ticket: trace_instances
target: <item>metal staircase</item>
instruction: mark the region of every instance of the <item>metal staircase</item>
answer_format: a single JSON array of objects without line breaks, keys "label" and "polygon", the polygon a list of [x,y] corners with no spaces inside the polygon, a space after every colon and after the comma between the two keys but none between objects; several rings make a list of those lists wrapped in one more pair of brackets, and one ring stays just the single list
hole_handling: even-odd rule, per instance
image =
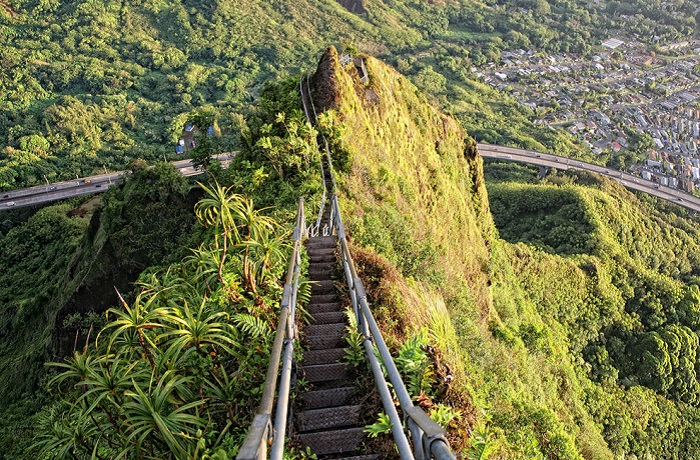
[{"label": "metal staircase", "polygon": [[[373,316],[362,283],[357,274],[349,249],[339,207],[330,151],[327,141],[323,138],[325,153],[321,166],[324,183],[324,194],[316,223],[306,227],[303,199],[300,199],[294,235],[294,246],[280,308],[280,321],[271,353],[261,405],[236,460],[283,459],[288,422],[293,423],[291,437],[321,459],[375,460],[378,456],[360,452],[365,439],[362,408],[358,403],[357,393],[348,378],[346,366],[342,361],[344,355],[346,322],[334,276],[337,271],[344,276],[358,330],[362,337],[365,355],[385,412],[392,423],[392,434],[401,460],[455,460],[445,436],[445,430],[414,405]],[[300,274],[300,247],[304,237],[310,261],[308,276],[314,282],[307,310],[312,318],[305,330],[304,340],[307,347],[297,373],[309,383],[309,390],[299,395],[297,405],[301,408],[295,415],[291,413],[289,398],[293,365],[293,350],[298,336],[295,326],[297,288]],[[307,90],[301,79],[300,90],[307,118],[311,123],[316,115],[307,79]],[[272,415],[280,363],[282,367],[274,419]],[[395,401],[399,403],[402,416],[398,412]],[[313,119],[308,108],[309,104],[313,110]]]},{"label": "metal staircase", "polygon": [[334,284],[333,275],[339,266],[336,259],[337,237],[333,235],[310,238],[306,245],[309,258],[309,277],[314,283],[309,304],[306,309],[313,319],[305,329],[305,342],[309,348],[303,352],[300,373],[310,386],[310,390],[300,395],[302,410],[295,415],[296,434],[293,436],[317,455],[327,458],[373,459],[377,456],[343,457],[356,452],[365,438],[364,425],[360,424],[361,405],[353,404],[356,391],[347,375],[346,366],[343,362],[345,342],[344,335],[347,323],[341,302]]}]

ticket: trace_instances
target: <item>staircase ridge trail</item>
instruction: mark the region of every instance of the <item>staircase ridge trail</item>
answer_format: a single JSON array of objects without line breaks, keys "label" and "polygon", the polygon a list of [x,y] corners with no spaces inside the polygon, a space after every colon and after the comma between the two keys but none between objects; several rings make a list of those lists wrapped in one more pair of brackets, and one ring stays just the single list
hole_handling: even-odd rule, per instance
[{"label": "staircase ridge trail", "polygon": [[[309,260],[309,277],[313,283],[310,301],[306,309],[311,317],[310,323],[305,329],[305,341],[308,346],[301,363],[301,374],[310,386],[308,390],[300,394],[297,402],[301,409],[295,416],[295,434],[291,437],[321,458],[351,458],[355,460],[375,460],[378,455],[359,455],[366,437],[361,419],[362,406],[356,403],[358,390],[348,376],[347,365],[343,362],[345,341],[344,334],[348,325],[333,277],[338,264],[336,257],[337,237],[332,235],[308,238],[307,249]],[[322,225],[330,219],[330,208],[323,214]]]},{"label": "staircase ridge trail", "polygon": [[[413,402],[370,308],[362,281],[359,277],[352,258],[336,193],[337,187],[333,172],[332,156],[325,136],[320,132],[321,170],[324,191],[316,222],[306,226],[303,199],[300,197],[294,236],[294,246],[280,308],[280,319],[272,348],[261,404],[236,460],[261,460],[267,458],[267,448],[272,440],[270,459],[279,460],[283,459],[287,423],[291,422],[289,436],[295,444],[320,459],[371,460],[396,456],[383,452],[379,454],[367,452],[365,422],[376,420],[376,414],[358,402],[366,401],[366,390],[357,388],[344,361],[345,332],[349,329],[335,278],[336,273],[341,273],[347,289],[342,298],[349,299],[375,389],[391,425],[391,430],[398,457],[407,460],[456,460],[445,435],[446,431]],[[294,344],[297,337],[295,315],[301,260],[298,247],[305,238],[309,259],[308,275],[312,283],[311,294],[306,310],[311,318],[304,330],[304,342],[307,347],[296,371],[310,384],[295,399],[295,405],[289,405]],[[305,90],[303,75],[300,81],[301,102],[308,122],[313,123],[317,116],[308,76]],[[273,419],[273,406],[280,362],[282,370],[276,412]],[[396,399],[404,416],[399,415]]]}]

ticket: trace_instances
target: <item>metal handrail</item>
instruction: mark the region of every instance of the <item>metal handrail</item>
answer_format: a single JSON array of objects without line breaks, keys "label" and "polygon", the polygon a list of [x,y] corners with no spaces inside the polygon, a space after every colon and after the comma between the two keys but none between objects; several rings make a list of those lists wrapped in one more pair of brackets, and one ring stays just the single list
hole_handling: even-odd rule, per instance
[{"label": "metal handrail", "polygon": [[[285,437],[294,346],[297,335],[295,327],[296,304],[300,273],[302,239],[307,233],[304,212],[304,201],[300,196],[293,238],[294,242],[292,254],[290,258],[280,309],[280,316],[272,348],[265,381],[262,400],[246,437],[236,458],[238,460],[261,460],[267,458],[267,447],[269,440],[273,440],[270,458],[276,460],[282,460]],[[280,360],[283,364],[276,412],[273,429],[272,417]]]},{"label": "metal handrail", "polygon": [[[332,191],[333,194],[337,193],[337,184],[333,172],[333,165],[331,153],[328,141],[324,134],[321,132],[321,136],[324,142],[326,158],[328,164],[329,174],[333,186]],[[313,120],[317,121],[318,116],[310,89],[309,77],[307,74],[307,93],[310,101],[314,116]],[[306,117],[307,115],[307,120],[310,120],[307,110],[305,106]],[[325,187],[325,180],[324,182],[324,189]],[[325,178],[325,174],[323,177]],[[303,95],[302,98],[303,101]]]},{"label": "metal handrail", "polygon": [[[402,459],[410,459],[423,460],[433,458],[440,460],[451,460],[456,459],[445,437],[445,430],[429,417],[421,408],[414,405],[376,322],[371,311],[361,279],[358,277],[348,245],[337,196],[333,195],[331,199],[335,218],[333,222],[341,248],[341,256],[357,321],[359,331],[362,335],[367,357],[373,371],[385,411],[393,424],[392,431]],[[373,344],[375,345],[393,388],[397,396],[406,421],[407,428],[414,442],[413,452],[405,452],[403,447],[406,437],[402,430],[395,430],[394,427],[402,427],[402,423],[396,412],[393,398],[386,399],[384,393],[386,382],[380,368],[380,364],[374,352]],[[379,369],[380,376],[375,372],[375,368]]]}]

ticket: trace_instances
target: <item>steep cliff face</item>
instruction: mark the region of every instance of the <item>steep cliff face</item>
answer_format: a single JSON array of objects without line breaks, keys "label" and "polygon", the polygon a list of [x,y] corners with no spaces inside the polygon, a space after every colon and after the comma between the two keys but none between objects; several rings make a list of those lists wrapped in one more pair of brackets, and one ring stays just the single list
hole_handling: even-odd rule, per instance
[{"label": "steep cliff face", "polygon": [[409,81],[388,66],[370,56],[361,56],[368,76],[367,83],[362,83],[358,70],[359,60],[341,66],[336,50],[332,48],[325,53],[313,78],[315,101],[324,111],[319,121],[332,144],[334,167],[340,172],[339,183],[340,204],[354,244],[359,267],[369,287],[369,294],[395,344],[421,331],[431,331],[441,345],[434,355],[440,382],[436,391],[437,398],[458,408],[463,415],[462,423],[454,423],[451,438],[456,447],[464,446],[469,426],[475,422],[466,376],[467,362],[460,350],[459,339],[449,318],[454,312],[458,329],[459,315],[468,313],[474,326],[485,330],[492,306],[490,283],[490,246],[496,237],[483,178],[483,164],[472,140],[453,117],[439,112]]},{"label": "steep cliff face", "polygon": [[368,11],[365,9],[363,0],[338,0],[341,5],[349,11],[358,14],[363,14]]}]

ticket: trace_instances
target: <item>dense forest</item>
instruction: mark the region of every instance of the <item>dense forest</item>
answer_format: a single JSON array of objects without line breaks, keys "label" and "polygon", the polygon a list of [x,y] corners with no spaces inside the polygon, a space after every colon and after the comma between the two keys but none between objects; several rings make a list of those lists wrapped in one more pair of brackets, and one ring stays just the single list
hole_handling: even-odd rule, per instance
[{"label": "dense forest", "polygon": [[499,60],[503,49],[532,48],[540,51],[587,52],[622,27],[647,39],[669,41],[694,33],[695,11],[691,2],[666,2],[663,10],[651,2],[607,3],[603,9],[584,2],[501,2],[484,5],[459,0],[441,3],[376,1],[362,14],[351,13],[334,1],[167,2],[151,1],[133,3],[81,1],[70,3],[9,0],[0,9],[0,125],[0,188],[8,189],[89,174],[102,168],[123,169],[136,157],[152,161],[172,155],[187,114],[206,105],[214,110],[223,126],[227,150],[235,147],[242,114],[250,110],[265,81],[283,78],[311,65],[327,43],[338,43],[382,57],[457,116],[477,140],[504,143],[582,156],[585,150],[566,136],[529,123],[532,113],[476,80],[470,67]]},{"label": "dense forest", "polygon": [[[634,196],[615,182],[586,173],[557,172],[540,183],[536,179],[536,171],[523,167],[493,163],[486,168],[492,212],[501,236],[512,244],[513,271],[541,314],[552,316],[549,327],[554,325],[567,335],[565,341],[572,357],[582,365],[578,372],[586,376],[582,388],[589,411],[603,427],[602,432],[613,454],[633,453],[638,456],[653,454],[660,458],[695,458],[698,449],[697,426],[699,389],[697,369],[699,285],[700,263],[697,244],[700,225],[684,210],[647,196]],[[527,319],[511,310],[498,311],[507,326],[498,332],[507,341],[519,335],[527,347],[535,332],[539,346],[545,346],[546,336],[525,327]]]}]

